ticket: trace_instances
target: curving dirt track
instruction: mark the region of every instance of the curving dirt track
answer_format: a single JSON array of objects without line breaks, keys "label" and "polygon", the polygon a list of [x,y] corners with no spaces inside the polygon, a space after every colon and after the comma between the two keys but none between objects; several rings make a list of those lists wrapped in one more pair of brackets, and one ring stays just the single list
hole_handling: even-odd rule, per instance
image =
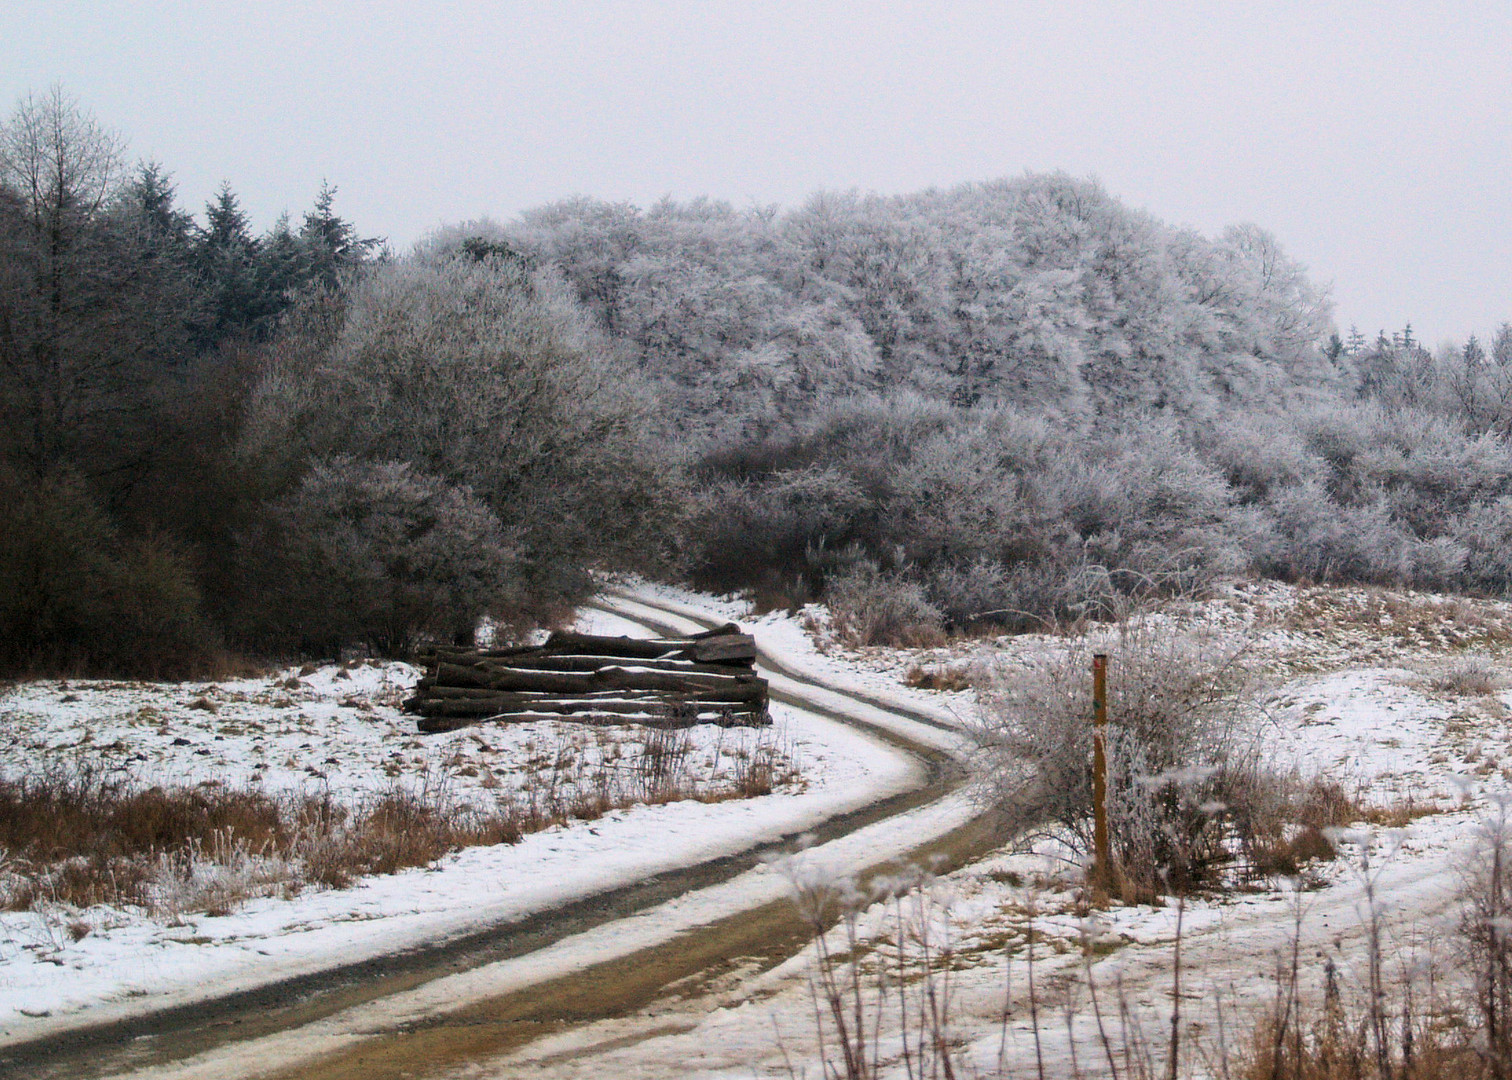
[{"label": "curving dirt track", "polygon": [[[640,1010],[673,990],[683,999],[733,972],[765,971],[802,948],[808,933],[787,899],[775,899],[699,921],[647,948],[490,989],[485,978],[452,997],[443,989],[464,973],[479,973],[594,932],[612,934],[617,923],[659,911],[674,899],[702,895],[745,874],[798,839],[784,838],[448,941],[203,1002],[0,1048],[0,1074],[27,1080],[141,1074],[218,1077],[379,1078],[438,1074],[518,1048],[546,1034]],[[758,662],[774,679],[774,697],[786,704],[858,727],[921,763],[921,785],[833,818],[809,832],[820,846],[950,799],[965,785],[965,771],[950,751],[875,722],[876,709],[934,728],[947,727],[931,715],[859,694],[843,694],[864,709],[834,702],[835,692],[764,653]],[[881,860],[848,867],[862,880],[904,861],[930,860],[947,867],[961,865],[991,848],[991,826],[980,816],[957,813],[955,821]],[[699,619],[640,596],[607,600],[604,607],[657,633],[682,633],[690,622],[711,626],[721,620]]]}]

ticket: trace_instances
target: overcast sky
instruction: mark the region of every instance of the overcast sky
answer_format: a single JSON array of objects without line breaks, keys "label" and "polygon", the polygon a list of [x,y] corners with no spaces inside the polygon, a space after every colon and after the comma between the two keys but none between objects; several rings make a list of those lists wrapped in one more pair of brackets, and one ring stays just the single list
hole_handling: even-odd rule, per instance
[{"label": "overcast sky", "polygon": [[846,3],[788,2],[324,3],[85,3],[10,1],[0,6],[0,106],[57,81],[128,141],[132,153],[170,168],[184,204],[195,211],[228,179],[260,228],[309,206],[323,178],[338,186],[337,208],[367,233],[386,235],[401,249],[437,224],[485,215],[501,218],[572,193],[638,202],[708,194],[737,204],[794,204],[818,188],[897,192],[1049,169],[1096,177],[1124,202],[1210,233],[1242,220],[1268,227],[1319,282],[1332,284],[1340,328],[1391,329],[1409,320],[1430,344],[1512,320],[1512,2],[1143,2]]}]

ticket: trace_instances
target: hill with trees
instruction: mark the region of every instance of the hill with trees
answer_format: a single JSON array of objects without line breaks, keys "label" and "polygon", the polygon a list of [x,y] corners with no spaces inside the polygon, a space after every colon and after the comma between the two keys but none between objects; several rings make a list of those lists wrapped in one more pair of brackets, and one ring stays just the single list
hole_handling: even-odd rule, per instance
[{"label": "hill with trees", "polygon": [[637,207],[576,197],[508,221],[451,225],[399,256],[340,216],[329,184],[302,217],[255,235],[229,183],[195,216],[179,207],[170,174],[154,162],[126,168],[123,142],[59,89],[25,99],[0,127],[0,488],[8,519],[0,541],[0,665],[7,670],[181,672],[210,666],[224,649],[280,656],[364,647],[400,653],[421,642],[468,636],[484,615],[512,634],[558,619],[592,591],[594,571],[651,570],[784,605],[826,598],[861,640],[931,636],[947,626],[1023,627],[1101,612],[1131,594],[1202,591],[1223,574],[1358,581],[1508,595],[1512,578],[1512,328],[1429,353],[1410,332],[1338,335],[1322,291],[1264,230],[1244,224],[1210,238],[1127,207],[1092,181],[1040,174],[895,197],[820,192],[799,207],[738,209],[705,199]]}]

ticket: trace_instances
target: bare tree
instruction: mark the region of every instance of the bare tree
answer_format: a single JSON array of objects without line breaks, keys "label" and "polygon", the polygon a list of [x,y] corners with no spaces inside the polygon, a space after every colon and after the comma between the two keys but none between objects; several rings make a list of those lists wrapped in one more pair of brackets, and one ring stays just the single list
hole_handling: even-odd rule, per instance
[{"label": "bare tree", "polygon": [[6,378],[0,401],[17,457],[35,469],[46,469],[75,456],[82,444],[103,439],[103,431],[140,402],[141,379],[135,363],[142,355],[125,299],[140,283],[141,268],[126,253],[133,246],[129,230],[111,227],[108,210],[121,182],[122,141],[56,85],[41,96],[27,96],[0,126],[0,260],[0,370]]}]

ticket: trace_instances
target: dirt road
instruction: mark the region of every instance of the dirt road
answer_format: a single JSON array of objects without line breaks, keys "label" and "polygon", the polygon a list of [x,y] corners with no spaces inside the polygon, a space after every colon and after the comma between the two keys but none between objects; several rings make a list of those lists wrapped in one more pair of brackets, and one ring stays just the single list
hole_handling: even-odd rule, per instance
[{"label": "dirt road", "polygon": [[[21,1078],[96,1077],[143,1073],[180,1077],[393,1077],[433,1075],[520,1047],[546,1034],[640,1010],[670,992],[683,998],[738,972],[764,971],[800,949],[807,931],[779,889],[765,888],[768,900],[731,910],[729,885],[762,870],[764,859],[791,846],[796,836],[759,846],[440,944],[107,1025],[79,1029],[0,1049],[0,1073]],[[838,816],[812,831],[815,848],[834,846],[847,871],[864,878],[903,860],[933,859],[938,865],[960,865],[988,849],[989,829],[959,798],[966,775],[944,740],[910,737],[898,728],[944,726],[928,713],[828,688],[764,655],[760,663],[773,680],[774,698],[796,708],[860,728],[921,764],[922,783],[913,789]],[[682,633],[694,619],[641,598],[620,598],[611,609],[657,633]],[[616,928],[629,922],[666,924],[664,938],[649,948],[615,952]],[[878,839],[858,846],[855,838],[889,827],[894,841],[880,840],[889,857],[878,859]],[[902,723],[878,723],[879,710]]]}]

